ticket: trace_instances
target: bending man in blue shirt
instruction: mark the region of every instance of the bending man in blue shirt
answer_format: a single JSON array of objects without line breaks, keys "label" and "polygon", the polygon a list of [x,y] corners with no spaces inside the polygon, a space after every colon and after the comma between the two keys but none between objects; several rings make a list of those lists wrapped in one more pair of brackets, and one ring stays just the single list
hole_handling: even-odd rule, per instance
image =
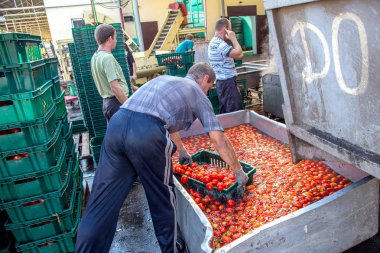
[{"label": "bending man in blue shirt", "polygon": [[178,53],[182,52],[193,51],[194,44],[193,39],[194,38],[192,34],[187,34],[184,41],[178,45],[178,46],[175,52]]},{"label": "bending man in blue shirt", "polygon": [[206,95],[215,80],[215,74],[211,67],[205,63],[198,63],[191,67],[186,77],[160,76],[146,83],[128,99],[111,119],[102,145],[100,159],[96,173],[89,201],[79,227],[75,253],[105,253],[109,251],[115,232],[120,209],[128,194],[136,177],[139,176],[146,194],[156,236],[162,252],[167,253],[176,252],[177,226],[176,218],[174,188],[171,156],[178,150],[179,160],[191,163],[191,157],[183,145],[179,134],[180,130],[188,129],[198,117],[217,151],[234,172],[239,187],[245,186],[249,178],[243,171],[233,149],[213,111],[212,106]]}]

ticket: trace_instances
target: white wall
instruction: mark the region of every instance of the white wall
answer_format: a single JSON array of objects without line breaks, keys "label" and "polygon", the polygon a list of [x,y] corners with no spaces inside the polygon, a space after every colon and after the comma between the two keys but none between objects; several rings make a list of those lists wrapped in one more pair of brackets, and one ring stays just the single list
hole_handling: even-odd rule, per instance
[{"label": "white wall", "polygon": [[[45,4],[46,12],[53,43],[56,45],[56,40],[67,39],[72,39],[71,24],[71,19],[76,18],[82,18],[84,10],[91,10],[90,0],[67,0],[63,1],[49,0],[44,0]],[[108,16],[116,21],[120,21],[117,9],[107,9],[97,5],[96,8],[97,12],[100,12]],[[113,3],[110,1],[105,1],[110,5]]]},{"label": "white wall", "polygon": [[[67,0],[63,1],[53,0],[44,0],[47,16],[53,42],[56,46],[56,40],[67,39],[72,39],[71,26],[71,19],[76,18],[82,18],[84,10],[91,10],[90,0]],[[158,21],[158,28],[159,30],[164,21],[166,16],[169,3],[176,1],[174,0],[139,0],[138,3],[139,7],[140,19],[141,22],[154,21]],[[101,13],[111,18],[116,22],[120,22],[120,18],[118,9],[108,9],[96,4],[96,9],[97,13]],[[135,37],[135,29],[134,22],[129,22],[124,24],[127,32],[130,36]],[[108,6],[117,6],[114,0],[98,0],[95,2],[100,2],[105,4]],[[132,12],[132,1],[130,1],[127,7],[123,8],[123,13]]]}]

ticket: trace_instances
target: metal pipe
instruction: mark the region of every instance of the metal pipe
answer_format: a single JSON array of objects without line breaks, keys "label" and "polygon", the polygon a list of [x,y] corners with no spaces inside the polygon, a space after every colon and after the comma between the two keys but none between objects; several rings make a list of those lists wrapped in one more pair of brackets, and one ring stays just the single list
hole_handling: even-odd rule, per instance
[{"label": "metal pipe", "polygon": [[94,0],[90,0],[91,1],[91,5],[92,13],[94,18],[94,22],[97,26],[98,22],[97,17],[95,3],[94,5]]},{"label": "metal pipe", "polygon": [[[15,27],[22,25],[23,26],[29,26],[33,27],[34,26],[39,26],[35,23],[36,24],[24,23],[16,23],[14,24],[11,23],[7,24],[7,25],[10,28]],[[40,24],[41,27],[49,27],[48,24]],[[6,25],[5,23],[1,24],[0,25],[1,26],[6,26]]]},{"label": "metal pipe", "polygon": [[122,8],[120,0],[117,0],[118,10],[119,10],[120,22],[123,30],[125,30],[124,18],[123,17]]},{"label": "metal pipe", "polygon": [[138,6],[138,2],[137,0],[133,0],[133,10],[135,18],[135,22],[137,33],[138,40],[140,49],[140,51],[145,51],[144,47],[142,31],[141,26]]},{"label": "metal pipe", "polygon": [[0,8],[0,11],[18,11],[23,10],[38,9],[45,9],[45,6],[29,6],[27,7],[8,8]]},{"label": "metal pipe", "polygon": [[222,17],[225,17],[225,4],[224,0],[221,0],[222,8]]},{"label": "metal pipe", "polygon": [[46,12],[42,11],[41,12],[27,13],[10,14],[6,14],[3,16],[8,17],[23,16],[28,16],[38,14],[38,15],[42,14],[46,14]]},{"label": "metal pipe", "polygon": [[41,17],[31,17],[19,18],[15,18],[7,19],[6,17],[6,22],[14,21],[25,20],[29,20],[34,19],[32,20],[39,19],[46,19],[47,21],[47,17],[39,16]]},{"label": "metal pipe", "polygon": [[[24,22],[18,22],[14,23],[17,25],[21,24],[28,25],[37,25],[37,23],[35,22],[26,21]],[[14,26],[13,23],[7,23],[8,27],[9,26]],[[40,26],[48,26],[48,24],[40,24]],[[1,25],[5,25],[6,23],[1,23],[3,24],[0,24]]]}]

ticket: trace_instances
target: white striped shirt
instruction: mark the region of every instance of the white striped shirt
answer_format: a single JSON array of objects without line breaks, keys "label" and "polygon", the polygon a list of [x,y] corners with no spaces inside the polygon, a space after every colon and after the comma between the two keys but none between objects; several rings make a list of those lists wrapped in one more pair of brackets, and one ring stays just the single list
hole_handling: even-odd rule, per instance
[{"label": "white striped shirt", "polygon": [[233,47],[229,45],[223,40],[216,36],[209,42],[208,52],[208,56],[210,64],[215,72],[217,80],[226,80],[237,75],[234,63],[234,59],[227,55],[232,51]]}]

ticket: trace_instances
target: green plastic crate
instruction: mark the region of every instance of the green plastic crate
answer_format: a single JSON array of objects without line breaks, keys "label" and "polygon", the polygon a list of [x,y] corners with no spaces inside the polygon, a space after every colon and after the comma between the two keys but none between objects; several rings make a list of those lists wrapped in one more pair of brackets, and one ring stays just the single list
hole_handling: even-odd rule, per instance
[{"label": "green plastic crate", "polygon": [[2,118],[1,120],[0,127],[1,127],[7,124],[18,123],[30,121],[43,117],[51,108],[53,101],[51,88],[53,82],[49,81],[35,91],[15,94],[8,95],[4,95],[0,96],[0,113]]},{"label": "green plastic crate", "polygon": [[159,66],[170,66],[180,64],[180,65],[193,64],[194,60],[195,51],[191,51],[193,52],[172,53],[156,55],[156,57]]},{"label": "green plastic crate", "polygon": [[234,61],[235,67],[239,67],[242,66],[243,61],[240,59],[234,59]]},{"label": "green plastic crate", "polygon": [[61,95],[62,91],[61,89],[59,76],[56,76],[56,77],[52,79],[52,93],[53,99],[56,99]]},{"label": "green plastic crate", "polygon": [[76,121],[72,121],[73,130],[73,134],[80,133],[88,131],[83,120],[74,120]]},{"label": "green plastic crate", "polygon": [[66,152],[66,157],[67,157],[73,154],[73,148],[75,153],[75,149],[73,135],[72,133],[73,129],[71,122],[69,124],[69,129],[65,136],[63,137],[66,144],[68,148]]},{"label": "green plastic crate", "polygon": [[73,172],[73,176],[77,183],[78,188],[81,187],[82,187],[83,177],[83,173],[81,169],[80,168],[80,162],[79,155],[80,154],[76,153],[75,158],[72,165],[73,165],[73,169],[72,167]]},{"label": "green plastic crate", "polygon": [[13,242],[13,237],[12,237],[10,232],[6,230],[5,225],[6,222],[7,224],[8,218],[6,217],[4,217],[5,212],[1,211],[0,212],[0,253],[8,253],[10,249],[11,245]]},{"label": "green plastic crate", "polygon": [[55,213],[59,213],[65,210],[67,207],[73,191],[77,187],[72,177],[71,171],[69,170],[62,188],[57,191],[28,198],[21,199],[0,204],[0,208],[4,209],[7,213],[12,223],[19,223],[33,220],[45,217],[50,216]]},{"label": "green plastic crate", "polygon": [[66,178],[68,170],[65,157],[67,146],[64,144],[61,151],[56,165],[46,170],[38,172],[30,173],[14,177],[0,179],[0,199],[4,201],[10,201],[18,199],[26,198],[55,191],[61,188]]},{"label": "green plastic crate", "polygon": [[71,96],[75,96],[77,95],[77,91],[75,83],[68,83],[67,85],[68,91]]},{"label": "green plastic crate", "polygon": [[6,95],[33,91],[37,89],[50,80],[45,78],[45,69],[43,60],[33,62],[23,64],[11,67],[0,67],[0,95]]},{"label": "green plastic crate", "polygon": [[[201,164],[207,164],[216,165],[221,167],[230,168],[221,158],[217,153],[212,152],[204,150],[202,150],[192,155],[192,161]],[[227,199],[236,194],[238,184],[235,182],[227,189],[221,190],[223,191],[218,191],[214,185],[213,196],[221,198]],[[247,175],[249,179],[247,184],[253,184],[253,176],[256,171],[254,167],[247,163],[239,161],[240,164]],[[208,194],[210,191],[206,189],[206,184],[193,178],[189,177],[189,181],[191,185],[195,187],[201,192]],[[175,174],[176,178],[179,179],[181,175]]]},{"label": "green plastic crate", "polygon": [[208,96],[207,96],[212,105],[214,113],[217,114],[219,114],[219,100],[217,94],[217,92],[216,88],[213,88],[208,91]]},{"label": "green plastic crate", "polygon": [[55,99],[54,98],[54,102],[56,106],[55,117],[57,120],[60,119],[66,115],[67,115],[67,113],[65,101],[65,93],[66,92],[62,91],[59,97]]},{"label": "green plastic crate", "polygon": [[44,59],[45,65],[45,73],[46,77],[48,80],[59,77],[58,68],[58,59],[55,57],[51,58],[46,58]]},{"label": "green plastic crate", "polygon": [[90,143],[90,148],[94,164],[94,168],[95,166],[96,168],[99,161],[100,154],[102,142],[103,142],[104,136],[99,136],[101,137],[95,137],[91,138]]},{"label": "green plastic crate", "polygon": [[47,216],[47,217],[42,218],[27,222],[12,224],[14,223],[8,223],[5,225],[7,229],[11,231],[19,243],[22,243],[39,240],[47,238],[68,232],[69,232],[75,227],[77,222],[81,219],[82,211],[82,190],[80,189],[75,191],[72,191],[72,195],[69,204],[69,208],[60,213]]},{"label": "green plastic crate", "polygon": [[46,116],[31,122],[15,124],[0,126],[0,152],[4,152],[9,151],[26,148],[34,146],[41,145],[45,143],[50,139],[56,128],[56,120],[54,116],[56,109],[53,105],[50,110]]},{"label": "green plastic crate", "polygon": [[17,33],[0,33],[0,65],[15,65],[38,60],[42,58],[39,48],[41,41],[41,37],[36,35]]},{"label": "green plastic crate", "polygon": [[24,244],[17,243],[16,248],[18,252],[29,253],[66,253],[75,251],[76,235],[78,226],[80,221],[77,221],[74,228],[69,233],[65,233],[55,236],[40,240]]},{"label": "green plastic crate", "polygon": [[55,131],[53,136],[45,143],[41,145],[23,149],[0,153],[0,178],[5,178],[12,177],[35,172],[39,172],[48,169],[48,168],[56,165],[61,149],[63,143],[63,139],[61,135],[62,127],[62,123],[59,123]]},{"label": "green plastic crate", "polygon": [[166,66],[166,74],[168,75],[175,76],[184,77],[186,76],[189,69],[191,68],[192,64],[176,64],[178,65],[174,65]]},{"label": "green plastic crate", "polygon": [[57,120],[57,125],[59,121],[60,122],[62,123],[62,137],[64,138],[69,131],[70,129],[70,125],[68,119],[68,114],[66,111],[61,118]]},{"label": "green plastic crate", "polygon": [[[0,242],[0,253],[8,253],[12,252],[12,244],[14,248],[14,241],[13,239],[9,239],[9,240],[2,242]],[[1,247],[2,243],[4,243],[4,247]]]}]

